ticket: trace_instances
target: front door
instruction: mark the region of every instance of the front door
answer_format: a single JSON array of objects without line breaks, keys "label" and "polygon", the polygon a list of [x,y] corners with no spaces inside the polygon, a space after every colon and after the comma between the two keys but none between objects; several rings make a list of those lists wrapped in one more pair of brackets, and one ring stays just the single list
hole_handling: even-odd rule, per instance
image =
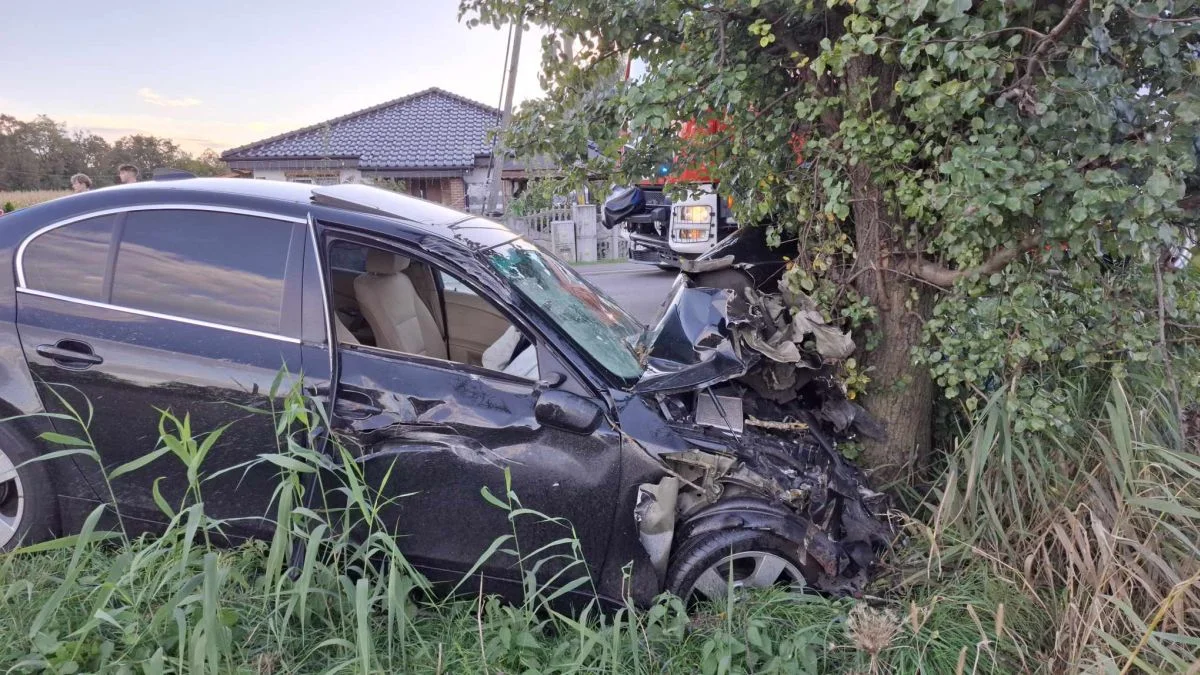
[{"label": "front door", "polygon": [[[576,539],[595,579],[608,546],[620,466],[620,435],[604,419],[593,433],[580,434],[546,426],[535,419],[535,407],[542,387],[533,378],[550,376],[551,370],[571,377],[552,354],[522,329],[524,340],[507,338],[513,354],[486,354],[487,367],[404,353],[401,344],[387,344],[388,326],[369,325],[338,345],[339,373],[334,412],[334,431],[359,457],[369,484],[394,501],[382,511],[383,524],[394,532],[405,555],[434,578],[454,580],[478,563],[481,574],[496,579],[516,580],[521,569],[533,570],[536,560],[517,561],[513,555],[499,552],[480,562],[497,538],[514,534],[508,512],[484,499],[483,488],[505,503],[505,470],[509,472],[513,491],[522,507],[560,521],[550,522],[531,512],[515,517],[516,539],[500,547],[528,555],[556,541]],[[414,298],[366,296],[382,288],[385,293],[405,293],[417,287],[401,279],[378,278],[356,285],[359,304],[384,303],[390,307],[415,307]],[[451,275],[458,293],[475,293],[493,317],[502,320],[501,338],[511,321],[481,288],[452,275],[436,259],[419,259],[404,251],[408,260],[392,269],[419,269],[422,262],[442,274]],[[541,564],[538,576],[543,582],[564,566],[564,558]],[[572,553],[567,544],[541,551],[536,557],[543,560]],[[415,297],[421,304],[442,303],[444,297]],[[403,325],[414,324],[405,315],[393,314],[391,319]],[[446,316],[447,326],[459,325],[455,316]],[[456,311],[454,303],[444,303],[446,314]],[[577,575],[569,574],[556,580],[560,584]],[[379,316],[368,307],[363,316]]]},{"label": "front door", "polygon": [[[299,278],[303,255],[304,225],[288,220],[221,211],[146,209],[106,215],[69,223],[40,235],[27,243],[21,262],[17,320],[25,356],[35,377],[42,382],[42,399],[48,411],[67,412],[60,396],[90,421],[87,431],[107,471],[161,448],[160,425],[166,412],[187,423],[196,441],[228,424],[199,467],[199,490],[209,516],[228,520],[231,532],[261,533],[269,524],[275,471],[265,464],[211,478],[220,471],[241,465],[276,447],[269,392],[281,368],[299,374]],[[154,481],[173,510],[185,503],[189,482],[185,461],[169,452],[148,465],[113,480],[111,486],[124,517],[152,521],[164,518],[151,495]],[[62,434],[81,438],[85,433],[77,423],[55,418],[55,428]],[[101,496],[109,493],[98,467],[83,465]],[[181,432],[169,421],[164,427],[167,435]]]}]

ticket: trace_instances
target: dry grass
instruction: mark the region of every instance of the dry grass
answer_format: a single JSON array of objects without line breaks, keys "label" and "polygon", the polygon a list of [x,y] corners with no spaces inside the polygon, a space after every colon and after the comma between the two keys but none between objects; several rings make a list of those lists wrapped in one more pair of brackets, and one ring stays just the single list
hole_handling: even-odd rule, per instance
[{"label": "dry grass", "polygon": [[1039,649],[1050,672],[1187,672],[1200,663],[1200,455],[1188,450],[1170,402],[1155,382],[1116,378],[1103,388],[1080,385],[1075,407],[1077,420],[1092,420],[1072,437],[1045,438],[1012,433],[1002,393],[992,402],[962,446],[932,506],[928,523],[915,526],[930,547],[928,567],[914,578],[938,578],[945,570],[982,561],[1050,613],[1055,628]]},{"label": "dry grass", "polygon": [[71,190],[31,190],[27,191],[0,191],[0,208],[7,203],[11,203],[16,209],[25,208],[31,206],[71,194]]}]

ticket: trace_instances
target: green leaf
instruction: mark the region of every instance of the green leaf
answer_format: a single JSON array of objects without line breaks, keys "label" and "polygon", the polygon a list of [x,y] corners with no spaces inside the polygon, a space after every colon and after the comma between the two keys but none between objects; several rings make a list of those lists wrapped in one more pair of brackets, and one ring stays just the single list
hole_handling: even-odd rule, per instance
[{"label": "green leaf", "polygon": [[171,451],[165,446],[117,467],[111,471],[108,475],[109,480],[114,480],[121,476],[141,468],[151,463]]},{"label": "green leaf", "polygon": [[70,446],[76,448],[90,448],[91,444],[88,441],[71,436],[55,432],[44,432],[38,436],[40,439],[60,445]]},{"label": "green leaf", "polygon": [[1155,170],[1145,184],[1145,188],[1148,194],[1155,197],[1162,197],[1175,187],[1173,181],[1165,174],[1159,170]]},{"label": "green leaf", "polygon": [[506,511],[510,510],[510,505],[502,501],[494,495],[486,485],[481,487],[481,494],[486,501],[499,508]]}]

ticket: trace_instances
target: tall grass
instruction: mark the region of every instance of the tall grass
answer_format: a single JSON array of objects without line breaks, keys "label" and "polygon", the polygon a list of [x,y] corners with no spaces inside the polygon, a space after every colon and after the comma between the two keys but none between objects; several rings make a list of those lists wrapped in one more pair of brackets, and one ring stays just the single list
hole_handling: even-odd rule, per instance
[{"label": "tall grass", "polygon": [[[136,538],[97,529],[108,506],[97,507],[79,535],[0,556],[0,666],[9,671],[163,673],[393,673],[631,673],[1006,672],[1033,668],[1024,634],[1042,632],[1043,615],[1017,592],[978,570],[960,575],[954,587],[915,584],[870,602],[797,595],[778,590],[715,606],[686,607],[679,599],[664,595],[648,608],[590,604],[568,615],[553,601],[567,588],[591,589],[588,578],[558,586],[539,580],[539,567],[553,560],[555,570],[586,570],[570,524],[522,507],[509,482],[504,496],[481,492],[479,507],[505,509],[514,528],[497,534],[491,552],[508,550],[524,574],[523,599],[513,604],[479,594],[476,580],[466,577],[458,587],[469,596],[448,598],[432,593],[429,584],[406,560],[377,514],[390,497],[372,491],[350,453],[335,441],[323,452],[316,429],[329,428],[319,409],[300,397],[298,384],[278,412],[279,444],[251,460],[278,468],[276,526],[273,538],[226,549],[216,545],[230,525],[206,514],[203,483],[229,477],[205,472],[202,459],[222,433],[193,431],[188,416],[164,413],[159,444],[146,456],[184,463],[193,486],[178,505],[155,498],[169,523],[162,535]],[[541,551],[521,551],[515,520],[527,518],[557,522],[564,537]],[[88,459],[97,457],[84,432],[55,438]],[[112,472],[150,471],[154,465],[144,457]],[[67,415],[85,428],[91,414]],[[336,505],[312,498],[335,494]]]},{"label": "tall grass", "polygon": [[1049,615],[1055,629],[1034,643],[1051,672],[1200,672],[1200,461],[1194,439],[1184,439],[1175,410],[1155,378],[1113,378],[1077,384],[1072,405],[1080,422],[1077,433],[1055,437],[1015,433],[1004,391],[994,397],[949,463],[945,479],[925,504],[924,522],[913,523],[929,554],[927,564],[908,579],[913,583],[927,583],[952,570],[983,564],[998,578],[1006,580]]}]

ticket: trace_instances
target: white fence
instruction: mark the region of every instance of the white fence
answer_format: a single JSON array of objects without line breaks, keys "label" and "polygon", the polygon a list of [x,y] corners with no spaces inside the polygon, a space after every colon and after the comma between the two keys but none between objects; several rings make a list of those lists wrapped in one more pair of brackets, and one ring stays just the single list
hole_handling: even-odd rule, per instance
[{"label": "white fence", "polygon": [[590,262],[600,260],[625,259],[628,254],[628,243],[618,236],[619,227],[609,230],[599,225],[597,205],[589,204],[555,208],[526,216],[507,216],[504,221],[508,227],[528,240],[568,262]]}]

